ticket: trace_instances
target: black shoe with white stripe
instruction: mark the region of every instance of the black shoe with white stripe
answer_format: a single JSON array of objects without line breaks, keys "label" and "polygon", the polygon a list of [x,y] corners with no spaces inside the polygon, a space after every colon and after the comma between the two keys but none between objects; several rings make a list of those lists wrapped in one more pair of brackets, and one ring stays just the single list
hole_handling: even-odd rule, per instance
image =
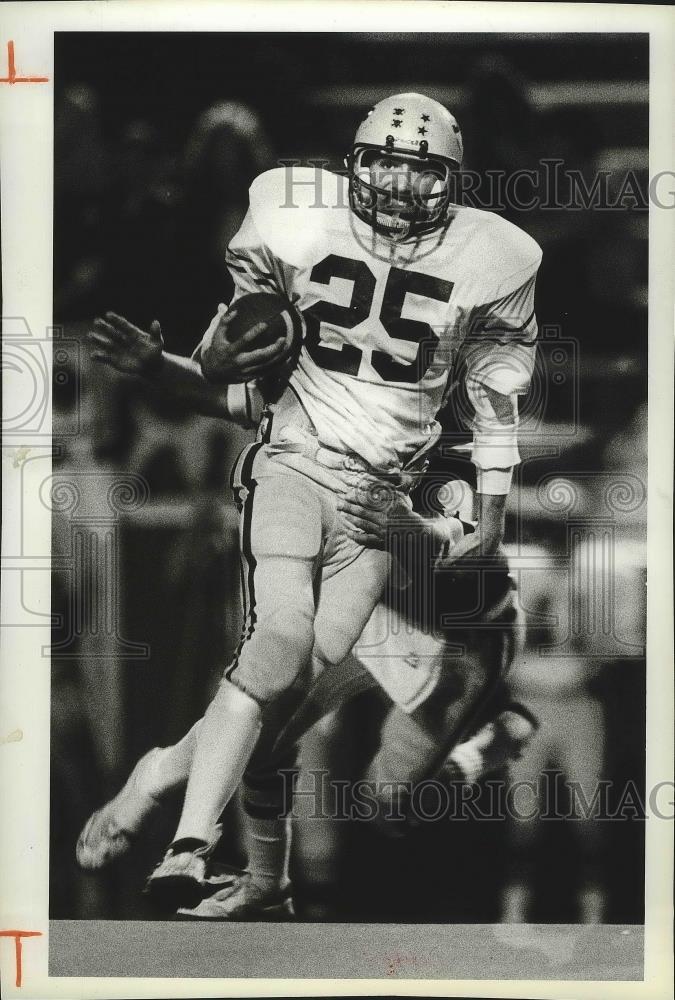
[{"label": "black shoe with white stripe", "polygon": [[203,899],[208,862],[220,835],[219,827],[212,840],[208,843],[195,838],[184,838],[174,841],[169,847],[164,857],[155,868],[148,878],[145,889],[159,909],[166,912],[174,912],[180,907],[194,907]]}]

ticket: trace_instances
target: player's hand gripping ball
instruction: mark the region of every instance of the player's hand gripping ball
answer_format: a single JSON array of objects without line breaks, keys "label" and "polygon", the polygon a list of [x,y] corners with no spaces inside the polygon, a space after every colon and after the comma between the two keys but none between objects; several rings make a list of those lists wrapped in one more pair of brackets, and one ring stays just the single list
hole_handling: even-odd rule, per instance
[{"label": "player's hand gripping ball", "polygon": [[200,356],[203,374],[210,381],[220,383],[242,382],[277,375],[294,364],[301,346],[303,324],[300,314],[285,297],[275,293],[254,293],[240,297],[230,308],[220,306],[203,339]]}]

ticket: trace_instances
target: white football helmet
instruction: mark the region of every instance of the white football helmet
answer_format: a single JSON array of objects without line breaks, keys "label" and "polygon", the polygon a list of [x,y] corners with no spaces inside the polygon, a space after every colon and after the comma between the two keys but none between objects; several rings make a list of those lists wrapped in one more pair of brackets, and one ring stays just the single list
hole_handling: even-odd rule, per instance
[{"label": "white football helmet", "polygon": [[[437,101],[417,93],[402,93],[386,98],[375,105],[358,128],[347,164],[349,172],[349,196],[351,209],[377,231],[394,238],[401,239],[435,229],[445,223],[450,197],[450,174],[460,168],[463,155],[463,145],[460,129],[453,115]],[[433,185],[430,192],[413,197],[406,208],[386,209],[386,200],[392,194],[372,182],[370,164],[382,156],[392,161],[413,162],[422,166],[424,173],[433,175]]]}]

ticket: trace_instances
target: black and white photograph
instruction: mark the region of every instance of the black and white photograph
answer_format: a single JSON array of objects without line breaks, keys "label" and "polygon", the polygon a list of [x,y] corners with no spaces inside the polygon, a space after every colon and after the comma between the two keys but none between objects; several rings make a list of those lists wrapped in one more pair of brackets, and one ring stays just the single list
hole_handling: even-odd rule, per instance
[{"label": "black and white photograph", "polygon": [[[625,996],[668,997],[652,963],[672,961],[672,857],[654,847],[672,825],[672,243],[655,278],[655,234],[671,229],[675,194],[671,136],[655,156],[654,34],[673,19],[613,31],[609,14],[587,29],[544,31],[534,8],[554,5],[476,4],[472,30],[452,30],[452,10],[462,4],[369,4],[373,31],[339,4],[314,5],[311,26],[289,5],[288,24],[195,3],[195,25],[168,16],[188,5],[149,5],[127,28],[115,14],[131,4],[54,4],[88,10],[75,27],[53,26],[53,62],[39,91],[44,67],[16,37],[0,35],[0,122],[12,100],[25,101],[20,121],[37,133],[33,108],[48,101],[53,148],[36,135],[50,240],[33,246],[52,312],[37,330],[21,262],[20,226],[5,219],[20,169],[3,157],[3,380],[6,401],[29,387],[30,406],[4,406],[3,681],[12,696],[15,643],[32,641],[46,695],[35,696],[46,767],[32,787],[21,754],[33,723],[2,712],[3,785],[44,797],[43,931],[29,921],[13,888],[1,913],[0,961],[8,995],[55,996],[75,976],[176,980],[151,996],[221,995],[196,991],[196,980],[491,982],[490,995],[590,996],[589,984],[625,987]],[[479,7],[533,9],[532,30],[481,27]],[[49,934],[42,993],[30,992],[31,934]],[[659,891],[659,950],[647,971],[650,883]]]}]

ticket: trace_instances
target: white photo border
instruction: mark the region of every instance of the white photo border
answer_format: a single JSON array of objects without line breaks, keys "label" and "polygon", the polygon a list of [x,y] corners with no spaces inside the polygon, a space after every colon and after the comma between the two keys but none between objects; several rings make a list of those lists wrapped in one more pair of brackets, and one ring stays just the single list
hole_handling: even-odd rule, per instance
[{"label": "white photo border", "polygon": [[[651,815],[646,822],[645,982],[614,982],[503,980],[322,979],[92,978],[49,977],[48,969],[49,928],[48,905],[50,673],[41,649],[50,643],[50,511],[35,497],[33,486],[50,466],[49,422],[37,433],[3,441],[2,633],[0,691],[0,787],[4,815],[0,830],[0,929],[36,930],[41,935],[23,941],[23,984],[15,987],[14,938],[0,938],[2,985],[6,997],[167,997],[364,995],[409,995],[483,997],[656,998],[670,996],[672,971],[672,825]],[[672,9],[654,4],[460,3],[419,0],[348,0],[243,2],[153,0],[3,4],[0,16],[0,76],[6,76],[6,41],[14,41],[18,75],[48,77],[46,84],[0,85],[0,169],[2,224],[2,282],[5,337],[11,332],[7,317],[24,317],[33,338],[44,338],[52,326],[52,262],[54,33],[60,31],[383,31],[395,12],[396,31],[454,32],[648,32],[650,36],[650,175],[673,169],[675,26]],[[673,258],[675,211],[649,206],[649,452],[647,702],[647,788],[672,780],[673,728],[672,528],[673,410]],[[46,616],[42,626],[6,626],[23,599]],[[23,574],[15,571],[19,560],[35,561],[27,593],[21,593]],[[17,400],[4,397],[4,414],[17,412]]]}]

